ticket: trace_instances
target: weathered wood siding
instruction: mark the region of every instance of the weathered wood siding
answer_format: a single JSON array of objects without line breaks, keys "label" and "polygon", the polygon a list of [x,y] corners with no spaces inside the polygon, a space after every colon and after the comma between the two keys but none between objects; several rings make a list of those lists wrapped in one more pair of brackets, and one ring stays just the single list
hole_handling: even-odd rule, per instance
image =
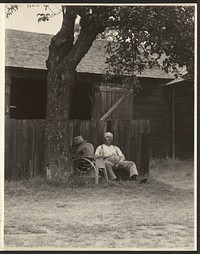
[{"label": "weathered wood siding", "polygon": [[[45,148],[44,141],[44,120],[22,120],[6,119],[5,148],[5,175],[7,179],[14,178],[33,177],[44,173],[44,152]],[[135,161],[138,167],[140,175],[148,173],[149,165],[149,140],[150,126],[148,120],[135,120],[129,121],[117,120],[108,122],[97,120],[88,121],[74,120],[69,120],[66,124],[70,125],[71,133],[71,139],[78,135],[82,135],[86,141],[93,143],[95,150],[98,145],[102,144],[104,132],[107,131],[112,131],[114,135],[114,143],[120,146],[127,159]]]},{"label": "weathered wood siding", "polygon": [[175,125],[175,156],[181,159],[192,157],[194,154],[194,89],[192,84],[190,83],[185,83],[178,85],[174,86],[174,106],[175,122],[174,127]]},{"label": "weathered wood siding", "polygon": [[17,120],[6,118],[5,121],[5,178],[23,178],[23,177],[27,178],[36,176],[44,173],[43,169],[44,159],[44,120]]},{"label": "weathered wood siding", "polygon": [[[94,109],[93,118],[96,119],[101,119],[101,118],[123,95],[124,94],[119,85],[115,84],[111,84],[106,86],[102,82],[101,86],[96,88],[95,90]],[[133,98],[130,96],[125,99],[109,117],[109,119],[133,120]]]},{"label": "weathered wood siding", "polygon": [[151,158],[159,158],[166,157],[168,152],[168,128],[169,128],[168,124],[169,118],[168,99],[168,95],[167,91],[163,87],[163,80],[159,80],[143,79],[141,81],[142,89],[140,93],[136,96],[133,102],[133,119],[149,119],[151,126],[150,149],[150,154]]},{"label": "weathered wood siding", "polygon": [[[119,106],[110,116],[108,119],[110,120],[114,119],[115,120],[119,119],[123,120],[142,119],[149,119],[151,126],[151,136],[149,141],[150,145],[150,154],[151,158],[163,158],[168,156],[169,144],[169,137],[168,139],[169,131],[169,102],[168,93],[163,87],[164,84],[170,80],[157,79],[145,78],[140,78],[140,81],[142,88],[141,92],[133,99],[133,97],[128,98],[123,102]],[[107,84],[101,83],[99,87],[95,90],[94,118],[100,119],[110,108],[123,94],[119,84]]]},{"label": "weathered wood siding", "polygon": [[[150,151],[150,156],[154,158],[167,157],[170,149],[169,129],[169,118],[168,97],[168,93],[162,86],[169,80],[160,79],[142,78],[140,79],[143,89],[134,100],[131,97],[122,102],[116,110],[112,113],[108,119],[119,120],[148,119],[150,120],[151,124]],[[102,82],[102,75],[79,74],[78,77],[79,81],[94,86],[94,90],[92,96],[92,120],[100,119],[120,97],[122,97],[123,93],[118,82],[114,83],[106,84]],[[6,71],[7,75],[6,76],[6,107],[9,111],[9,100],[10,96],[9,91],[9,85],[11,81],[10,77],[30,77],[34,78],[37,77],[41,79],[46,79],[46,71],[30,70],[15,68],[11,68]],[[9,115],[8,111],[7,115]]]}]

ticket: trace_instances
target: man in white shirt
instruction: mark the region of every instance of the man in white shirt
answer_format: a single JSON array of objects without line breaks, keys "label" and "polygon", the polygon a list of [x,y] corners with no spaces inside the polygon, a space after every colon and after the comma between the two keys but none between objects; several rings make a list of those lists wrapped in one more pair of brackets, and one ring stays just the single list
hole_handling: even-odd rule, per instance
[{"label": "man in white shirt", "polygon": [[[115,181],[119,180],[115,174],[113,170],[114,167],[118,167],[122,166],[124,168],[128,171],[130,176],[130,180],[134,181],[138,180],[138,173],[136,165],[133,161],[129,161],[125,160],[125,157],[118,146],[112,145],[113,138],[113,134],[107,131],[104,135],[104,144],[101,145],[97,147],[95,154],[97,158],[102,158],[104,159],[107,172],[108,176],[110,180]],[[143,184],[148,179],[142,180]]]}]

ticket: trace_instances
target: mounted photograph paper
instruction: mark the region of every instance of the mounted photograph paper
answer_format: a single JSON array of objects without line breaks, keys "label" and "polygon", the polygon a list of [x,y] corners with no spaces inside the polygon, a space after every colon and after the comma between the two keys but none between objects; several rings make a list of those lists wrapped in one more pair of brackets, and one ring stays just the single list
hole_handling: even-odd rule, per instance
[{"label": "mounted photograph paper", "polygon": [[2,241],[2,250],[123,250],[128,251],[143,250],[192,251],[197,249],[196,228],[196,106],[196,54],[197,4],[191,4],[72,4],[11,4],[1,5],[4,27],[2,31],[2,52],[3,86],[2,127],[4,152],[3,157],[1,222]]}]

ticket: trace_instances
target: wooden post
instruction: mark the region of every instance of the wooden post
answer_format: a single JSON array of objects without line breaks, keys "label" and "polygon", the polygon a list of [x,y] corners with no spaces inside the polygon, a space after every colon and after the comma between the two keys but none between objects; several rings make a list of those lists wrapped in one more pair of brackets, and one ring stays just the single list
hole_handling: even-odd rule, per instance
[{"label": "wooden post", "polygon": [[141,142],[140,151],[140,174],[143,176],[148,176],[149,174],[149,133],[140,133]]},{"label": "wooden post", "polygon": [[141,123],[140,121],[139,134],[139,162],[138,166],[139,171],[139,175],[144,176],[148,176],[149,174],[149,143],[150,129],[150,125],[149,121],[142,121]]},{"label": "wooden post", "polygon": [[174,94],[174,88],[172,88],[172,137],[173,141],[172,142],[172,146],[173,160],[175,160],[175,112],[174,97],[175,97]]}]

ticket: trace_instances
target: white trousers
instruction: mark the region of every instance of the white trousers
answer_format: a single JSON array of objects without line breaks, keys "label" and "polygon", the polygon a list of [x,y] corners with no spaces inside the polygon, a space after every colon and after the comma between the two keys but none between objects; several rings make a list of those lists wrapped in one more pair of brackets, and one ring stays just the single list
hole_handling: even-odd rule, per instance
[{"label": "white trousers", "polygon": [[[138,175],[138,173],[136,165],[133,161],[127,161],[125,160],[124,162],[120,164],[120,167],[122,167],[129,172],[129,175],[130,177],[134,175]],[[107,172],[109,180],[113,180],[117,178],[117,177],[114,172],[112,168],[116,166],[111,162],[107,160],[105,160],[105,165]]]}]

